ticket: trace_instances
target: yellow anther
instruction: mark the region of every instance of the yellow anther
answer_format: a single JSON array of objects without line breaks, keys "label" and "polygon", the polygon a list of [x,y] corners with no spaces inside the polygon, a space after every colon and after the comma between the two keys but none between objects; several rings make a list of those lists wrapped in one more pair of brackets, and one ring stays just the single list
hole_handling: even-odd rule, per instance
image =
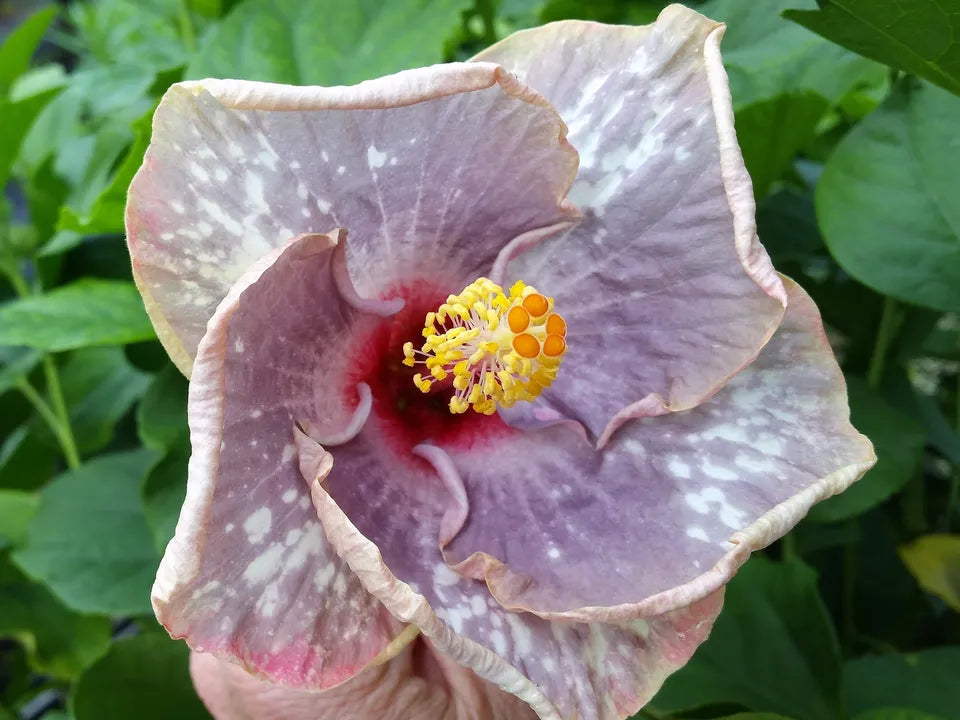
[{"label": "yellow anther", "polygon": [[425,365],[430,375],[415,374],[414,385],[425,393],[430,392],[435,382],[445,380],[452,374],[453,395],[448,404],[451,413],[459,414],[471,409],[480,414],[494,414],[498,406],[509,407],[522,400],[533,400],[553,381],[566,350],[566,325],[562,317],[553,311],[554,301],[518,280],[506,294],[501,287],[486,278],[480,278],[457,295],[450,295],[437,311],[427,313],[422,334],[425,341],[418,352],[411,341],[403,345],[404,365]]},{"label": "yellow anther", "polygon": [[406,342],[403,346],[404,357],[403,364],[412,367],[415,365],[415,357],[414,350],[412,342]]}]

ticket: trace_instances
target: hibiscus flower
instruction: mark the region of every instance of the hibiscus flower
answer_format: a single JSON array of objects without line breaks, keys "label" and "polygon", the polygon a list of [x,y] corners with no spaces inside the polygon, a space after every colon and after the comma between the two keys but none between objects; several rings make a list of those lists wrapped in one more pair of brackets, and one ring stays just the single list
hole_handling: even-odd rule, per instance
[{"label": "hibiscus flower", "polygon": [[292,692],[330,688],[395,655],[420,634],[445,663],[457,664],[520,698],[543,720],[621,718],[636,711],[705,638],[720,607],[724,585],[750,553],[786,533],[813,503],[845,488],[875,462],[872,447],[849,423],[845,387],[815,307],[803,290],[775,272],[756,235],[752,189],[736,141],[728,87],[718,48],[724,27],[678,5],[644,28],[567,21],[517,33],[468,62],[411,70],[346,88],[296,87],[229,80],[206,80],[173,85],[156,111],[152,142],[128,195],[127,230],[135,277],[161,342],[190,381],[189,418],[192,447],[186,501],[153,588],[154,611],[171,634]]}]

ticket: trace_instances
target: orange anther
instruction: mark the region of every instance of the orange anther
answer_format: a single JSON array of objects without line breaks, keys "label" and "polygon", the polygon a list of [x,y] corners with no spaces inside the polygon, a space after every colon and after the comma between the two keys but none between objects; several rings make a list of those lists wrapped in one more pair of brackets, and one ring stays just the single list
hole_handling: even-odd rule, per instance
[{"label": "orange anther", "polygon": [[563,339],[560,335],[547,335],[546,339],[543,342],[543,354],[549,357],[560,357],[567,348],[567,341]]},{"label": "orange anther", "polygon": [[560,314],[552,313],[547,319],[545,328],[547,333],[551,335],[558,335],[562,337],[566,335],[566,323]]},{"label": "orange anther", "polygon": [[523,333],[514,338],[512,344],[513,348],[521,357],[528,358],[536,358],[540,352],[540,343],[534,336],[528,333]]},{"label": "orange anther", "polygon": [[527,310],[520,306],[515,306],[508,312],[508,323],[511,331],[515,333],[521,333],[529,327],[530,320],[530,316]]},{"label": "orange anther", "polygon": [[564,353],[566,346],[564,338],[558,334],[548,334],[544,341],[543,348],[544,355],[551,357],[558,357]]},{"label": "orange anther", "polygon": [[522,302],[523,307],[536,319],[542,316],[549,310],[549,305],[546,297],[538,293],[532,293],[524,298]]}]

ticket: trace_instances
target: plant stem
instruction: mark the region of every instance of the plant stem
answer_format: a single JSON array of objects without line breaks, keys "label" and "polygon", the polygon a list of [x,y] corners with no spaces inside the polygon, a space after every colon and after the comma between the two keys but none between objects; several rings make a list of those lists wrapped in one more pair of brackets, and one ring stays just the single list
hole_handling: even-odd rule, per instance
[{"label": "plant stem", "polygon": [[180,35],[187,53],[191,55],[196,51],[196,45],[195,34],[188,5],[186,0],[179,0],[178,5],[178,20],[180,28]]},{"label": "plant stem", "polygon": [[20,297],[25,297],[31,294],[30,289],[26,282],[23,278],[15,269],[11,268],[4,264],[0,264],[0,269],[3,270],[15,292]]},{"label": "plant stem", "polygon": [[48,425],[60,444],[68,466],[72,469],[80,468],[81,462],[71,435],[68,429],[69,425],[62,424],[54,412],[40,394],[29,382],[26,378],[22,376],[17,383],[18,388]]},{"label": "plant stem", "polygon": [[[81,462],[72,429],[55,362],[51,355],[45,354],[43,358],[43,366],[51,407],[24,377],[17,383],[18,387],[48,424],[61,445],[67,465],[72,469],[79,467]],[[13,269],[4,266],[3,269],[16,293],[22,298],[30,296],[32,291],[21,275]]]},{"label": "plant stem", "polygon": [[[844,546],[842,556],[843,567],[842,578],[841,638],[844,648],[848,653],[852,652],[858,634],[856,628],[856,605],[859,543],[852,543]],[[890,347],[899,328],[900,316],[897,300],[889,296],[885,296],[881,317],[867,374],[867,382],[872,389],[877,390],[881,384]]]},{"label": "plant stem", "polygon": [[[951,532],[953,524],[953,520],[960,497],[960,463],[954,463],[952,472],[946,509],[945,529],[947,533]],[[957,375],[957,391],[955,399],[955,426],[960,432],[960,374]]]},{"label": "plant stem", "polygon": [[867,375],[867,381],[871,388],[877,389],[882,379],[889,349],[899,327],[900,321],[898,303],[893,297],[885,296],[883,310]]},{"label": "plant stem", "polygon": [[497,41],[497,36],[495,24],[495,10],[493,0],[479,0],[477,5],[483,23],[484,33],[484,42],[491,45]]},{"label": "plant stem", "polygon": [[55,362],[53,356],[48,354],[43,357],[43,365],[49,398],[61,426],[63,435],[61,442],[68,465],[72,468],[78,467],[81,463],[78,450],[73,433]]}]

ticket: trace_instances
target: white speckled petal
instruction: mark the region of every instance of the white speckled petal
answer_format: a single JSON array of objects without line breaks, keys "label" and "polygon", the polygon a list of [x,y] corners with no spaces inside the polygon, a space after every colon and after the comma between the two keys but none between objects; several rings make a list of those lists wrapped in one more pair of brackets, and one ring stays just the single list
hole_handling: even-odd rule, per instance
[{"label": "white speckled petal", "polygon": [[707,634],[722,603],[722,591],[682,609],[656,617],[608,624],[545,620],[532,614],[507,611],[491,596],[485,584],[453,572],[442,559],[437,540],[455,500],[427,463],[404,465],[386,457],[377,416],[374,412],[358,436],[351,442],[333,449],[333,468],[323,483],[312,483],[313,500],[327,536],[367,589],[401,620],[417,625],[436,649],[528,703],[543,720],[619,720],[637,711],[657,690],[667,675],[683,665]]},{"label": "white speckled petal", "polygon": [[378,298],[404,284],[440,274],[449,285],[444,293],[457,292],[489,269],[498,251],[514,237],[576,218],[576,211],[562,202],[576,172],[577,154],[565,140],[566,128],[555,111],[540,97],[496,65],[472,62],[412,70],[349,87],[296,87],[227,80],[207,80],[177,84],[166,93],[156,113],[151,144],[130,189],[126,220],[134,275],[160,339],[178,366],[187,373],[208,319],[233,282],[259,257],[297,234],[347,226],[353,235],[347,262],[360,294]]},{"label": "white speckled petal", "polygon": [[[507,285],[519,277],[555,299],[568,324],[568,353],[557,379],[538,404],[540,419],[552,417],[551,409],[582,422],[602,445],[627,418],[690,408],[720,388],[724,381],[752,360],[777,327],[786,302],[784,290],[756,236],[752,188],[736,141],[729,91],[718,48],[724,27],[678,4],[665,9],[656,23],[643,27],[610,26],[578,21],[560,22],[517,33],[478,55],[479,60],[500,62],[552,101],[570,127],[570,139],[581,155],[581,169],[568,198],[584,212],[584,220],[567,232],[529,249],[509,248],[499,262]],[[530,404],[521,404],[504,415],[515,425],[528,425],[539,417]]]},{"label": "white speckled petal", "polygon": [[470,669],[462,667],[418,638],[394,659],[366,670],[343,684],[320,693],[282,688],[259,680],[237,667],[206,654],[191,654],[190,671],[199,695],[216,720],[535,720],[535,714],[517,698],[478,678]]},{"label": "white speckled petal", "polygon": [[449,447],[432,458],[439,472],[455,476],[445,484],[462,488],[462,527],[447,529],[446,557],[462,574],[486,579],[494,595],[508,608],[529,610],[550,618],[618,620],[661,613],[702,598],[723,585],[752,551],[771,543],[801,519],[815,502],[845,489],[876,461],[870,442],[850,425],[844,380],[826,340],[816,307],[799,286],[785,279],[790,303],[782,325],[754,363],[730,380],[722,390],[693,410],[634,420],[622,427],[599,453],[578,432],[563,424],[502,438],[495,443],[495,450]]},{"label": "white speckled petal", "polygon": [[217,309],[200,344],[189,393],[189,421],[192,446],[186,498],[177,527],[159,568],[151,599],[158,618],[174,637],[184,637],[192,648],[223,657],[276,684],[303,689],[327,688],[355,674],[386,648],[404,628],[362,586],[328,544],[315,514],[302,471],[318,482],[330,468],[323,454],[297,451],[303,440],[294,423],[309,425],[319,434],[343,440],[347,431],[362,424],[355,415],[364,413],[364,388],[345,388],[341,347],[363,328],[400,305],[386,301],[377,309],[337,284],[338,267],[343,267],[343,230],[329,235],[302,235],[257,262],[233,287]]}]

